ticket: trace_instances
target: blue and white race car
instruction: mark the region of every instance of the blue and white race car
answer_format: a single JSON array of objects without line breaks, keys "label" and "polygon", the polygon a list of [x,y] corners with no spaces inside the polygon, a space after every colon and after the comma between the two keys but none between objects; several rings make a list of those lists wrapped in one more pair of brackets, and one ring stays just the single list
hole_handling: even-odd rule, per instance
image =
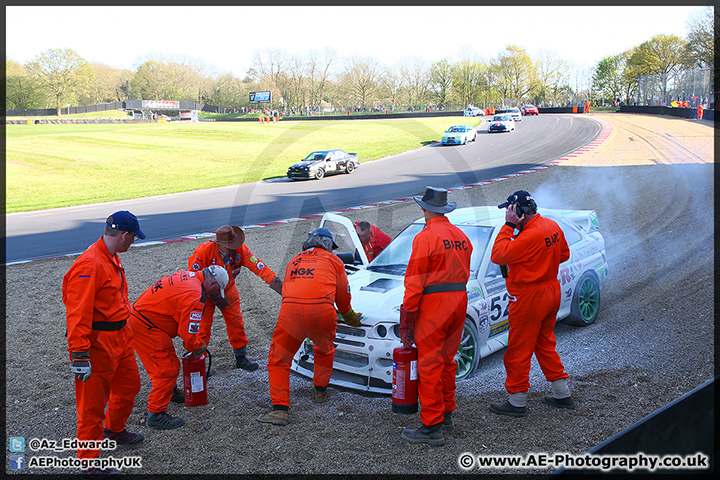
[{"label": "blue and white race car", "polygon": [[441,142],[442,145],[456,145],[461,144],[463,145],[470,141],[476,141],[476,132],[475,127],[468,125],[454,125],[444,132]]},{"label": "blue and white race car", "polygon": [[[344,260],[349,275],[353,310],[362,313],[361,327],[352,327],[339,320],[335,341],[336,347],[331,384],[353,389],[388,394],[392,394],[393,349],[401,344],[399,333],[399,311],[403,298],[405,273],[415,235],[425,226],[424,218],[418,219],[403,230],[372,262],[368,262],[352,222],[341,215],[326,213],[319,226],[329,229],[340,248],[334,251]],[[505,211],[492,206],[457,209],[447,215],[451,222],[461,228],[473,243],[470,278],[466,287],[468,299],[467,314],[460,347],[455,357],[458,380],[474,374],[480,359],[507,346],[508,338],[508,295],[500,267],[490,261],[490,253],[495,239],[505,220]],[[563,295],[557,318],[571,325],[586,326],[595,322],[600,308],[600,291],[609,273],[604,240],[600,233],[597,216],[593,210],[577,211],[554,210],[538,208],[539,213],[558,222],[570,247],[570,259],[560,265],[558,277]],[[307,338],[293,358],[291,370],[310,378],[313,374],[313,343]]]}]

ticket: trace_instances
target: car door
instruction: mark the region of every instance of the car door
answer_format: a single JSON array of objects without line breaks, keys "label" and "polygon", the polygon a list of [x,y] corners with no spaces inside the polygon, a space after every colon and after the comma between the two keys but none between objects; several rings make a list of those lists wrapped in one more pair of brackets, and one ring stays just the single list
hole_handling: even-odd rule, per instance
[{"label": "car door", "polygon": [[333,153],[336,157],[336,171],[344,171],[348,160],[348,156],[346,152],[342,151],[337,151]]},{"label": "car door", "polygon": [[360,241],[352,221],[345,217],[335,214],[329,213],[325,213],[322,218],[319,227],[328,229],[333,235],[333,238],[339,247],[332,252],[336,254],[341,258],[346,265],[346,269],[355,270],[365,267],[370,263]]}]

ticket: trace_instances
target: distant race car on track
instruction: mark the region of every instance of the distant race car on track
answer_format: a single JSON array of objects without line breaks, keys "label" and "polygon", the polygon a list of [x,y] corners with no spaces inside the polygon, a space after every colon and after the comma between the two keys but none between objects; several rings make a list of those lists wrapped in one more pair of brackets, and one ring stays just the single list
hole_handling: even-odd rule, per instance
[{"label": "distant race car on track", "polygon": [[470,141],[476,141],[476,132],[475,127],[468,125],[454,125],[444,132],[441,142],[442,145],[456,145],[461,144],[463,145]]},{"label": "distant race car on track", "polygon": [[507,109],[506,113],[508,113],[513,119],[516,122],[522,121],[522,114],[519,108],[515,107],[511,107]]},{"label": "distant race car on track", "polygon": [[496,132],[508,132],[515,129],[515,123],[511,116],[507,112],[502,114],[496,114],[489,123],[488,130],[489,133]]},{"label": "distant race car on track", "polygon": [[[393,349],[401,345],[399,330],[399,312],[404,292],[404,278],[415,235],[423,229],[425,222],[422,218],[411,223],[375,258],[369,263],[351,220],[337,214],[325,213],[319,226],[329,229],[339,247],[335,252],[345,261],[351,290],[353,310],[361,313],[361,327],[351,327],[339,319],[335,341],[336,347],[331,384],[358,390],[389,394],[392,390]],[[460,208],[448,214],[449,220],[463,230],[473,244],[469,281],[466,286],[468,305],[460,347],[455,357],[457,364],[456,379],[463,379],[473,374],[480,359],[507,346],[508,338],[508,312],[509,298],[500,266],[490,261],[490,253],[495,239],[505,220],[505,211],[493,206]],[[595,322],[600,308],[600,290],[609,274],[604,241],[595,212],[591,210],[577,211],[539,209],[537,213],[557,221],[564,233],[570,249],[570,259],[560,265],[558,277],[562,294],[561,303],[557,318],[571,325],[586,326]],[[293,358],[291,370],[310,378],[313,374],[313,342],[307,338]]]},{"label": "distant race car on track", "polygon": [[357,153],[348,153],[340,149],[314,151],[303,160],[289,167],[287,177],[291,179],[306,179],[310,178],[321,179],[327,174],[342,173],[350,173],[360,166]]},{"label": "distant race car on track", "polygon": [[540,113],[539,112],[538,108],[534,105],[530,104],[527,104],[522,106],[521,110],[523,115],[537,115]]}]

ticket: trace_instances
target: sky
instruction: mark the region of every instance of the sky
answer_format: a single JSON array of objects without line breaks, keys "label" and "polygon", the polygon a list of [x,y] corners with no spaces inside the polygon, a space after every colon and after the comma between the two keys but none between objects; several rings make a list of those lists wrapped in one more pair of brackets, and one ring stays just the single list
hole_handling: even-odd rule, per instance
[{"label": "sky", "polygon": [[274,47],[289,54],[304,56],[313,51],[322,52],[327,47],[334,49],[339,60],[354,56],[375,58],[380,64],[390,67],[419,58],[430,63],[446,58],[452,63],[461,60],[488,60],[496,57],[509,45],[521,46],[533,58],[549,57],[564,60],[577,69],[590,71],[602,58],[620,53],[660,34],[673,34],[685,39],[689,15],[700,6],[515,6],[501,7],[479,6],[234,6],[6,6],[6,58],[23,64],[49,49],[72,49],[85,60],[123,69],[135,69],[147,59],[166,58],[199,62],[215,73],[231,73],[243,79],[252,65],[254,54]]}]

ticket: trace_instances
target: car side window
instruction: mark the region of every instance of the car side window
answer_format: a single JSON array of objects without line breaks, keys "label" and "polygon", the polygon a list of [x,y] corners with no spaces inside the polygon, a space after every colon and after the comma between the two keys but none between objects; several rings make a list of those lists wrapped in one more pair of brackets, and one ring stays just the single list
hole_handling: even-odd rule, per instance
[{"label": "car side window", "polygon": [[501,273],[500,266],[492,262],[489,262],[485,276],[486,278],[490,278],[490,279],[498,277],[502,275]]}]

